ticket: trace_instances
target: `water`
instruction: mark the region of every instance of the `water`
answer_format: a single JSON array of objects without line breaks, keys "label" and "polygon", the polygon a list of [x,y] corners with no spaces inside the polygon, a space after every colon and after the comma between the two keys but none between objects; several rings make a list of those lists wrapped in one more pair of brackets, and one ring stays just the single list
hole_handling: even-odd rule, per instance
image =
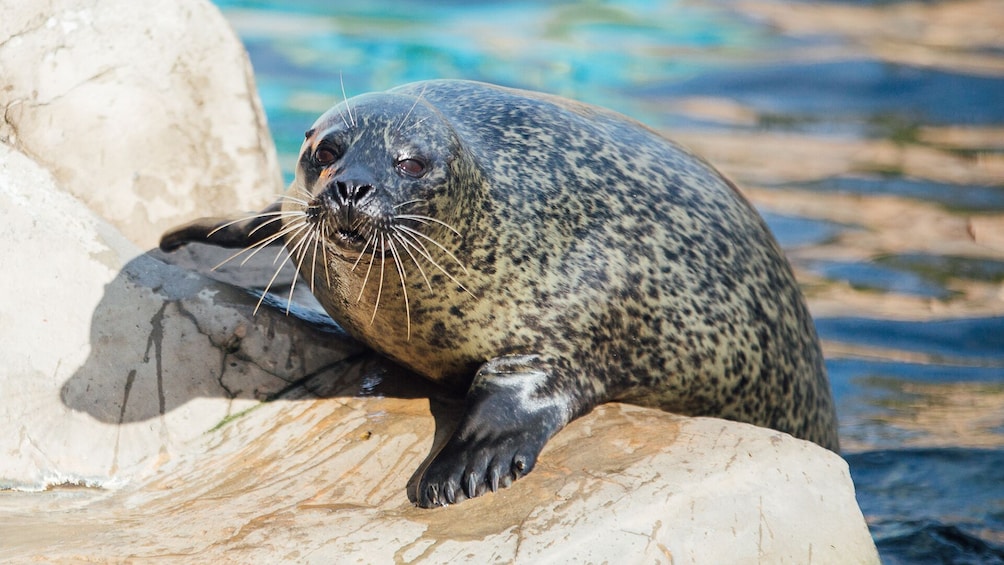
[{"label": "water", "polygon": [[894,1],[604,2],[411,2],[388,0],[352,5],[315,0],[297,2],[217,0],[247,45],[283,165],[289,177],[303,132],[322,111],[347,96],[427,78],[465,78],[557,93],[628,113],[696,149],[737,180],[761,210],[791,258],[817,318],[841,420],[841,436],[862,509],[886,563],[1004,563],[1004,33],[1004,11],[991,1],[903,3]]}]

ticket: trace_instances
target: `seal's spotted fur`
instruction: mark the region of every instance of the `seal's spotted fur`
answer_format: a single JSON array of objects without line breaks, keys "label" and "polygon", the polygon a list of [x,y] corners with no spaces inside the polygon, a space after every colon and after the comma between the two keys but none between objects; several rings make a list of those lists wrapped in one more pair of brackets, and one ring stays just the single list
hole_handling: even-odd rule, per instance
[{"label": "seal's spotted fur", "polygon": [[[322,116],[308,133],[284,219],[286,225],[329,211],[331,216],[365,215],[373,225],[359,233],[382,233],[399,248],[335,244],[332,223],[314,229],[324,241],[321,255],[308,255],[300,270],[330,314],[357,338],[428,378],[468,390],[468,410],[454,435],[427,469],[417,495],[421,505],[447,504],[506,484],[531,470],[544,443],[569,421],[604,401],[623,400],[685,414],[716,416],[776,429],[838,450],[834,407],[813,324],[786,259],[761,218],[731,183],[703,161],[644,126],[615,113],[555,97],[464,81],[428,81],[351,99]],[[220,220],[192,224],[165,236],[166,248],[204,237]],[[225,228],[224,241],[243,244],[259,221]],[[426,165],[420,176],[403,174],[393,166],[408,157]],[[394,221],[420,233],[409,246],[389,231]],[[372,263],[388,263],[395,258],[376,284]],[[300,232],[287,235],[287,246],[305,248]],[[366,192],[348,205],[352,185]],[[404,212],[436,221],[402,220]],[[438,243],[428,245],[424,255],[414,241]]]}]

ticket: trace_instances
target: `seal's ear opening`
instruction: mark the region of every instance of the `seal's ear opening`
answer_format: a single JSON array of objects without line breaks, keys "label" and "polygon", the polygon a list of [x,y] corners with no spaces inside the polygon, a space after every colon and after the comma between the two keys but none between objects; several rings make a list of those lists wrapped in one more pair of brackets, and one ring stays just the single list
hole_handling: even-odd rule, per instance
[{"label": "seal's ear opening", "polygon": [[[158,247],[165,252],[172,252],[192,241],[227,248],[243,248],[251,246],[277,234],[282,226],[278,215],[281,209],[281,203],[277,201],[260,212],[248,216],[236,218],[214,217],[205,217],[171,229],[163,233]],[[272,243],[279,244],[282,238],[274,238]]]}]

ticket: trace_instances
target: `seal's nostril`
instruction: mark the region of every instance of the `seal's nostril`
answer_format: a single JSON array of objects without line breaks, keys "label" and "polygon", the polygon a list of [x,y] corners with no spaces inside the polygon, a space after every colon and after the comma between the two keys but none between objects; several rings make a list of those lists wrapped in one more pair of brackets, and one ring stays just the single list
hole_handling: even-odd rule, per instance
[{"label": "seal's nostril", "polygon": [[339,196],[341,200],[347,202],[350,198],[349,190],[348,186],[345,182],[339,181],[336,184],[336,189]]},{"label": "seal's nostril", "polygon": [[335,181],[335,189],[339,201],[344,204],[356,204],[364,198],[372,191],[374,187],[368,184],[360,184],[350,181]]}]

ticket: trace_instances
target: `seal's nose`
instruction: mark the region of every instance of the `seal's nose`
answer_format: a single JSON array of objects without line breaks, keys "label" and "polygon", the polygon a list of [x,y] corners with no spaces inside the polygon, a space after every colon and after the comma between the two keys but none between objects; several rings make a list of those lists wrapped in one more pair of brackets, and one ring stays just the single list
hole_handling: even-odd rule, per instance
[{"label": "seal's nose", "polygon": [[349,204],[357,205],[363,200],[374,190],[372,185],[354,181],[336,181],[334,184],[334,191],[340,204],[346,205]]}]

